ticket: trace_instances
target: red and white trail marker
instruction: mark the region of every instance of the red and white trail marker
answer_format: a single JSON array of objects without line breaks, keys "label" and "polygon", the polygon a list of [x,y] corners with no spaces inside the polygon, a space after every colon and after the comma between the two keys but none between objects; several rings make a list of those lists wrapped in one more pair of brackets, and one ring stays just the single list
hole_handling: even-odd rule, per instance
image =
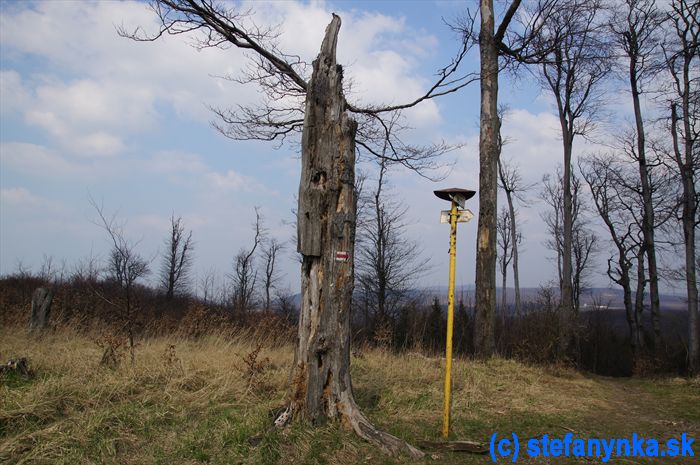
[{"label": "red and white trail marker", "polygon": [[343,251],[337,251],[335,255],[335,260],[339,262],[347,262],[349,259],[349,252]]}]

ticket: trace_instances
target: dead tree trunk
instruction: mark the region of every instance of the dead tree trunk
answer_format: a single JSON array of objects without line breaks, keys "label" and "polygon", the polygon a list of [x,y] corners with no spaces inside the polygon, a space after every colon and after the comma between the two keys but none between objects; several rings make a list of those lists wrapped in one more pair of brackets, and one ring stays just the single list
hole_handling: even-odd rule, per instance
[{"label": "dead tree trunk", "polygon": [[51,291],[45,288],[40,287],[35,290],[33,295],[31,309],[31,317],[29,327],[30,330],[43,330],[47,327],[48,323],[53,295]]},{"label": "dead tree trunk", "polygon": [[307,89],[305,115],[302,139],[302,169],[299,192],[298,215],[298,252],[302,254],[301,308],[292,385],[291,416],[319,425],[329,420],[339,420],[363,438],[392,453],[404,451],[415,457],[422,457],[423,453],[402,440],[376,429],[360,411],[354,400],[350,372],[350,314],[354,277],[354,240],[356,224],[356,201],[354,191],[356,122],[346,114],[346,103],[342,90],[342,68],[336,64],[336,44],[341,21],[335,14],[326,31],[319,56],[313,63],[313,73]]}]

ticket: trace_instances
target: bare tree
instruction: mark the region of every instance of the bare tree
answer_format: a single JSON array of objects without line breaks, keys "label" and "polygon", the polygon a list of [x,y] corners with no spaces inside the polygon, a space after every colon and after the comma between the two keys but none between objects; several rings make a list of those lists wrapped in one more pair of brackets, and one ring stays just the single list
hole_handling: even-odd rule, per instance
[{"label": "bare tree", "polygon": [[213,302],[215,297],[216,271],[213,267],[206,271],[205,271],[203,275],[199,277],[198,284],[199,289],[199,293],[204,303],[207,304]]},{"label": "bare tree", "polygon": [[122,322],[127,335],[132,363],[135,361],[134,344],[137,314],[139,307],[135,292],[137,281],[149,274],[149,262],[140,255],[136,250],[138,242],[129,241],[125,235],[123,225],[117,222],[116,215],[108,218],[105,214],[103,207],[90,198],[89,201],[99,216],[99,220],[96,224],[106,231],[112,244],[111,250],[109,254],[106,269],[109,278],[118,285],[121,291],[121,298],[119,302],[112,302],[103,297],[106,301],[115,307]]},{"label": "bare tree", "polygon": [[[632,173],[610,153],[586,157],[579,165],[582,175],[590,188],[596,208],[607,229],[617,252],[607,259],[607,273],[611,280],[623,289],[623,300],[630,332],[630,341],[635,365],[644,342],[641,316],[644,303],[639,301],[640,293],[642,298],[645,284],[644,263],[644,245],[642,229],[635,218],[644,208],[637,208],[643,203],[631,196],[626,187]],[[636,264],[637,268],[637,280],[634,284],[631,274]],[[633,284],[637,291],[637,297],[634,301],[632,296]]]},{"label": "bare tree", "polygon": [[419,245],[405,237],[405,218],[408,208],[390,197],[387,178],[388,162],[384,157],[378,160],[379,169],[375,189],[370,192],[360,194],[359,205],[362,205],[362,213],[358,215],[357,266],[357,282],[361,290],[361,304],[365,310],[367,319],[372,315],[372,322],[368,321],[370,334],[397,314],[399,309],[406,301],[412,285],[420,276],[428,270],[428,259],[421,259]]},{"label": "bare tree", "polygon": [[536,40],[536,47],[543,51],[538,69],[542,87],[550,92],[556,101],[563,143],[563,187],[561,275],[560,301],[561,311],[559,354],[563,355],[570,342],[574,310],[573,255],[574,230],[573,225],[572,158],[575,136],[586,136],[592,131],[601,101],[601,85],[611,66],[601,23],[602,0],[568,0],[560,4],[555,12],[550,15]]},{"label": "bare tree", "polygon": [[[572,320],[578,313],[580,302],[580,294],[586,286],[586,278],[592,265],[592,257],[596,241],[595,234],[589,229],[584,215],[585,205],[581,196],[579,178],[572,174],[572,216],[573,224],[571,253],[572,305]],[[550,236],[545,245],[556,253],[557,261],[558,280],[561,290],[564,277],[565,250],[564,245],[564,196],[563,173],[560,167],[554,180],[550,175],[543,176],[543,186],[539,196],[550,208],[541,215]]]},{"label": "bare tree", "polygon": [[276,289],[275,295],[276,307],[277,312],[286,321],[290,323],[296,322],[299,313],[299,309],[295,303],[295,297],[291,290],[287,288],[283,289]]},{"label": "bare tree", "polygon": [[264,271],[263,284],[265,296],[265,309],[269,311],[271,308],[271,292],[276,286],[278,279],[278,270],[276,267],[278,255],[284,248],[284,244],[273,238],[264,241],[264,248],[262,252],[262,258],[265,270]]},{"label": "bare tree", "polygon": [[499,178],[499,187],[505,192],[510,223],[511,242],[513,247],[512,254],[513,258],[512,261],[515,297],[515,307],[516,315],[520,316],[522,311],[522,305],[520,292],[519,275],[519,256],[518,247],[522,240],[522,236],[519,231],[516,219],[517,215],[515,205],[516,200],[523,204],[527,204],[525,197],[526,192],[533,187],[524,182],[517,167],[504,160],[500,157],[498,162]]},{"label": "bare tree", "polygon": [[512,0],[504,11],[500,24],[496,25],[496,14],[493,0],[479,0],[480,29],[477,36],[474,32],[475,16],[468,11],[464,19],[455,28],[462,33],[466,43],[478,43],[480,51],[480,75],[481,97],[480,101],[479,178],[479,212],[477,237],[474,343],[478,356],[490,357],[495,351],[494,331],[496,308],[496,272],[497,250],[496,244],[497,210],[497,163],[500,152],[500,121],[498,109],[498,79],[500,68],[499,58],[503,60],[503,65],[526,63],[538,60],[543,51],[533,48],[534,41],[541,33],[545,19],[556,10],[558,0],[539,0],[532,3],[533,8],[529,14],[519,16],[519,28],[510,27],[521,6],[521,0]]},{"label": "bare tree", "polygon": [[673,0],[668,15],[669,30],[667,39],[663,46],[665,66],[670,83],[665,94],[669,100],[670,112],[669,128],[671,133],[672,145],[671,158],[677,170],[682,187],[682,196],[680,201],[681,219],[684,240],[685,276],[688,304],[689,326],[688,367],[691,374],[700,373],[700,324],[698,312],[698,306],[696,234],[700,219],[698,213],[699,198],[697,186],[698,171],[700,162],[700,151],[698,142],[700,138],[700,76],[697,71],[698,63],[700,59],[700,6],[697,1]]},{"label": "bare tree", "polygon": [[90,255],[79,260],[74,266],[71,278],[73,282],[95,284],[98,280],[100,272],[99,258],[93,255],[92,250]]},{"label": "bare tree", "polygon": [[504,318],[507,312],[507,268],[514,256],[514,245],[512,233],[512,224],[509,209],[502,207],[497,219],[497,245],[499,250],[498,257],[498,262],[502,278],[502,284],[501,311]]},{"label": "bare tree", "polygon": [[586,226],[574,227],[572,237],[572,263],[573,267],[572,280],[572,295],[574,319],[579,315],[581,295],[590,287],[589,277],[593,263],[593,258],[597,253],[596,247],[598,242],[598,238],[596,234]]},{"label": "bare tree", "polygon": [[233,271],[230,277],[232,281],[232,300],[234,312],[241,317],[246,317],[248,312],[252,308],[253,303],[257,278],[257,271],[255,268],[255,255],[256,251],[264,239],[264,234],[262,220],[258,207],[255,207],[255,211],[256,219],[252,226],[254,231],[253,244],[249,249],[241,248],[234,260],[233,267]]},{"label": "bare tree", "polygon": [[[644,243],[643,253],[647,260],[650,290],[651,311],[654,321],[658,322],[660,313],[660,300],[659,296],[656,245],[654,228],[655,214],[652,198],[651,177],[647,151],[647,137],[641,102],[641,98],[646,92],[650,82],[658,75],[660,62],[659,47],[662,37],[661,28],[664,17],[654,0],[624,0],[615,6],[609,25],[615,44],[626,59],[626,78],[632,98],[634,114],[634,135],[637,143],[630,146],[632,158],[637,162],[643,202],[642,219],[642,231]],[[655,346],[660,349],[660,331],[656,331],[657,323],[655,329]]]},{"label": "bare tree", "polygon": [[192,231],[186,234],[184,225],[181,217],[176,217],[172,214],[170,220],[170,233],[165,242],[166,247],[162,260],[160,275],[161,286],[166,291],[166,300],[171,300],[177,294],[183,294],[187,292],[189,283],[189,275],[192,264],[192,252],[193,248]]}]

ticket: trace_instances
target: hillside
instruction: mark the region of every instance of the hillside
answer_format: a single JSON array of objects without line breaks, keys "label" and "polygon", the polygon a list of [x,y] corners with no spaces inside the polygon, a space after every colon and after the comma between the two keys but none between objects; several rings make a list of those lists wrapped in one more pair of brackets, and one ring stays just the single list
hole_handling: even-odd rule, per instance
[{"label": "hillside", "polygon": [[[284,403],[292,351],[290,346],[264,347],[256,354],[256,345],[242,336],[234,340],[212,336],[196,341],[177,339],[152,339],[137,346],[135,365],[129,365],[127,356],[116,370],[98,367],[102,351],[93,339],[70,332],[58,332],[36,339],[19,330],[0,329],[0,359],[26,355],[35,373],[34,379],[4,376],[0,390],[0,463],[65,464],[100,463],[111,464],[289,464],[385,464],[414,463],[405,457],[391,458],[333,424],[316,429],[297,424],[281,431],[266,431],[271,422],[270,412]],[[700,379],[614,379],[582,374],[563,367],[532,367],[506,360],[498,359],[486,362],[459,360],[455,363],[453,417],[453,438],[486,441],[494,431],[526,437],[572,433],[579,437],[622,437],[635,432],[662,439],[685,432],[697,438],[700,433]],[[357,400],[367,414],[379,426],[414,443],[439,439],[441,420],[443,360],[414,353],[395,355],[377,349],[354,353],[352,367]],[[423,463],[466,464],[490,464],[488,456],[448,452],[431,452]],[[680,459],[635,459],[635,463],[683,463]],[[253,446],[248,439],[263,432],[262,440]]]}]

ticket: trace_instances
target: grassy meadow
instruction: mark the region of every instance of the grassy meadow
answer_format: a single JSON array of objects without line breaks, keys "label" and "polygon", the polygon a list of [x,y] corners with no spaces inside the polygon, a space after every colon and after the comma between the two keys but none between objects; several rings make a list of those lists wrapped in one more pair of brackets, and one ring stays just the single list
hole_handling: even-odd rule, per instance
[{"label": "grassy meadow", "polygon": [[[0,328],[0,362],[13,357],[27,357],[35,375],[29,379],[13,375],[0,377],[0,464],[384,464],[417,463],[407,457],[390,457],[333,423],[316,429],[298,423],[281,430],[270,430],[274,410],[284,405],[293,353],[290,345],[261,344],[243,335],[234,337],[208,336],[198,339],[156,338],[138,343],[133,364],[122,350],[120,367],[113,369],[99,366],[103,351],[95,339],[66,330],[37,337],[13,328]],[[517,432],[521,438],[572,433],[578,437],[625,437],[634,432],[662,439],[685,432],[700,437],[700,381],[680,378],[606,378],[580,373],[565,367],[528,366],[508,360],[475,361],[460,358],[454,365],[452,438],[486,442],[494,430],[503,433]],[[352,369],[356,399],[368,417],[380,427],[415,444],[440,439],[441,423],[443,360],[416,353],[395,354],[379,349],[369,349],[353,354]],[[489,456],[430,450],[423,462],[441,464],[491,464]],[[633,459],[615,463],[690,464],[680,459]],[[535,462],[520,458],[519,463],[572,463],[566,458]],[[253,446],[249,438],[262,434],[262,439]]]}]

